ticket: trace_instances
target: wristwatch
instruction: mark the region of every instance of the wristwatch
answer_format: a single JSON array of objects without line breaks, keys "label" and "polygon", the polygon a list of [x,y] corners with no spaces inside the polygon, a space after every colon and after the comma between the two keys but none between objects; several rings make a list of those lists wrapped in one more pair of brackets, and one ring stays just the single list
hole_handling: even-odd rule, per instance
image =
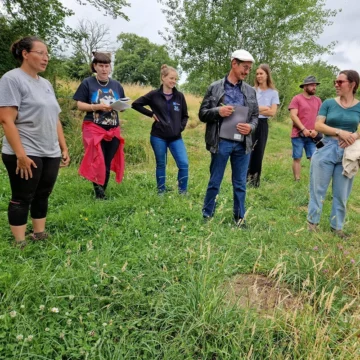
[{"label": "wristwatch", "polygon": [[335,135],[338,136],[339,136],[340,130],[341,129],[336,129]]}]

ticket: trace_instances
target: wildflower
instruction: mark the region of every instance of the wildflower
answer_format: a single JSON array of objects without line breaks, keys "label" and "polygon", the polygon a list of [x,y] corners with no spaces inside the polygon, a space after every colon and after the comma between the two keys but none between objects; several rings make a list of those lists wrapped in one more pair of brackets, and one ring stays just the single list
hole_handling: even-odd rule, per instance
[{"label": "wildflower", "polygon": [[104,262],[103,267],[106,267],[108,265],[105,263]]},{"label": "wildflower", "polygon": [[95,336],[95,332],[96,331],[92,330],[90,331],[89,331],[88,335],[91,336]]},{"label": "wildflower", "polygon": [[69,295],[69,300],[72,300],[76,297],[74,295]]},{"label": "wildflower", "polygon": [[102,326],[106,327],[108,324],[104,322],[102,325]]},{"label": "wildflower", "polygon": [[159,236],[156,234],[154,234],[154,238],[157,238]]},{"label": "wildflower", "polygon": [[55,313],[59,313],[59,309],[55,307],[53,307],[52,309],[51,307],[51,312]]},{"label": "wildflower", "polygon": [[88,218],[83,219],[86,221],[88,221]]},{"label": "wildflower", "polygon": [[25,340],[25,341],[30,342],[33,340],[33,335],[29,335]]},{"label": "wildflower", "polygon": [[67,312],[66,311],[65,316],[69,316],[69,312]]},{"label": "wildflower", "polygon": [[356,262],[354,261],[356,260],[352,259],[349,261],[353,264]]},{"label": "wildflower", "polygon": [[50,328],[46,327],[45,330],[47,332],[51,331],[50,330]]},{"label": "wildflower", "polygon": [[22,309],[25,309],[25,305],[21,304],[23,305],[20,305],[21,310]]},{"label": "wildflower", "polygon": [[17,314],[17,312],[15,311],[11,311],[10,313],[10,317],[13,318],[15,318]]},{"label": "wildflower", "polygon": [[62,331],[59,335],[60,340],[61,339],[64,339],[65,335]]},{"label": "wildflower", "polygon": [[39,308],[41,311],[45,310],[45,305],[40,305]]},{"label": "wildflower", "polygon": [[96,284],[94,284],[93,287],[96,288],[99,286]]},{"label": "wildflower", "polygon": [[318,246],[314,246],[313,249],[314,251],[318,251]]},{"label": "wildflower", "polygon": [[18,341],[22,341],[24,337],[22,334],[20,334],[16,336],[16,338]]},{"label": "wildflower", "polygon": [[73,320],[69,319],[67,321],[67,325],[71,325],[72,321]]}]

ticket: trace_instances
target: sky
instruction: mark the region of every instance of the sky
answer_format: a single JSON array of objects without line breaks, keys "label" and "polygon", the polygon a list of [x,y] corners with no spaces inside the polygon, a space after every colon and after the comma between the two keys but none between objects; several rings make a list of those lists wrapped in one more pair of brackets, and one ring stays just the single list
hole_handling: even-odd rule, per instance
[{"label": "sky", "polygon": [[[164,15],[161,11],[162,5],[155,0],[127,0],[131,3],[131,7],[123,8],[123,12],[130,18],[130,22],[122,19],[115,20],[99,11],[90,5],[84,6],[78,4],[73,0],[62,0],[63,4],[74,11],[75,15],[67,19],[67,24],[72,27],[76,27],[80,19],[89,19],[108,26],[110,30],[111,39],[116,49],[116,37],[122,32],[134,33],[140,36],[147,37],[151,42],[164,45],[164,41],[158,31],[164,31],[164,28],[168,26]],[[322,45],[327,45],[335,40],[337,42],[332,55],[326,55],[321,58],[325,60],[330,64],[338,66],[341,70],[348,69],[352,69],[360,71],[360,37],[355,29],[357,28],[357,22],[360,17],[360,0],[325,0],[327,8],[334,9],[343,9],[332,20],[333,24],[325,28],[318,41]]]}]

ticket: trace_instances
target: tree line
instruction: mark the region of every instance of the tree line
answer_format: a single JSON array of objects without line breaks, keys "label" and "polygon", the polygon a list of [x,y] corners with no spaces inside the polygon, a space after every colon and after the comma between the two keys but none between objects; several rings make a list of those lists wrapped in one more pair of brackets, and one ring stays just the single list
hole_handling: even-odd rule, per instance
[{"label": "tree line", "polygon": [[[319,45],[317,41],[326,26],[330,26],[338,10],[327,9],[325,0],[251,0],[159,0],[169,25],[162,33],[164,45],[152,44],[149,39],[128,33],[119,33],[115,47],[109,41],[110,32],[106,26],[87,20],[81,20],[77,28],[73,29],[65,26],[65,19],[73,14],[73,10],[65,8],[59,0],[0,0],[1,11],[0,16],[0,75],[16,66],[8,50],[12,42],[21,36],[32,34],[40,36],[49,44],[53,57],[45,76],[51,79],[56,77],[80,80],[89,75],[89,67],[92,51],[107,49],[114,54],[113,78],[125,83],[138,83],[155,87],[159,86],[159,68],[164,62],[186,73],[186,80],[181,89],[199,95],[203,95],[208,85],[214,80],[222,77],[228,72],[230,61],[229,56],[234,49],[243,48],[251,52],[258,64],[265,63],[270,64],[284,110],[294,94],[298,92],[298,84],[309,74],[315,75],[322,84],[318,89],[318,95],[323,99],[334,95],[332,80],[340,69],[320,60],[320,56],[331,52],[335,44]],[[123,10],[132,5],[124,0],[76,0],[77,2],[94,7],[105,15],[128,20],[127,16]],[[72,45],[73,53],[65,58],[60,44]],[[252,85],[254,78],[254,71],[247,81]]]}]

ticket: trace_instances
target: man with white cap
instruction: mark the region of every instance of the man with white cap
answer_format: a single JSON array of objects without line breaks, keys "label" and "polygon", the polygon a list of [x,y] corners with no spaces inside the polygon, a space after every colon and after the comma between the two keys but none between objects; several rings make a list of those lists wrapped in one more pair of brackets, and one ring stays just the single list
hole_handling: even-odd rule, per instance
[{"label": "man with white cap", "polygon": [[311,75],[304,79],[303,83],[298,86],[303,90],[303,92],[293,97],[288,107],[293,124],[291,134],[293,163],[292,167],[295,182],[300,180],[301,166],[301,159],[303,154],[303,150],[305,149],[306,157],[310,160],[316,149],[316,145],[313,139],[317,137],[318,133],[315,129],[315,123],[318,112],[322,103],[320,99],[315,95],[317,86],[321,84]]},{"label": "man with white cap", "polygon": [[[215,213],[216,201],[229,157],[231,162],[234,203],[233,208],[233,217],[236,224],[240,227],[245,227],[245,205],[247,172],[251,151],[253,146],[251,133],[256,129],[258,118],[258,107],[255,90],[243,81],[249,73],[254,62],[252,55],[247,50],[235,50],[231,56],[231,68],[229,73],[223,78],[211,84],[208,89],[199,110],[199,119],[206,124],[205,140],[207,149],[211,154],[210,177],[202,211],[204,219],[211,219]],[[236,128],[240,135],[236,141],[223,138],[220,135],[221,126],[233,112],[236,107],[248,107],[246,122],[237,124]]]}]

